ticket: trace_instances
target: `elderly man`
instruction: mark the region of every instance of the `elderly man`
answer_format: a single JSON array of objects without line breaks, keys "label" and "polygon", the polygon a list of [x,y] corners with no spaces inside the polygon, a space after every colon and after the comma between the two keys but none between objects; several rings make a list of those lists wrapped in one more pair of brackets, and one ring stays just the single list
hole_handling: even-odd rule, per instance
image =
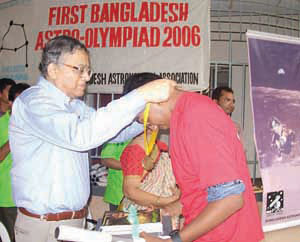
[{"label": "elderly man", "polygon": [[[12,111],[9,134],[10,143],[13,160],[12,181],[14,199],[19,209],[15,226],[16,242],[44,242],[56,241],[54,237],[54,231],[57,226],[63,224],[82,228],[86,212],[86,205],[90,192],[88,150],[97,147],[118,134],[124,127],[129,125],[143,108],[147,102],[160,102],[166,100],[175,83],[168,80],[159,80],[154,83],[146,85],[111,103],[106,107],[95,110],[85,105],[79,98],[84,95],[87,83],[92,75],[91,71],[89,53],[85,46],[77,40],[66,36],[59,36],[49,41],[43,51],[40,66],[41,75],[37,84],[24,92],[16,99]],[[138,123],[123,130],[116,141],[125,141],[138,133],[143,129]]]},{"label": "elderly man", "polygon": [[[185,224],[183,230],[172,233],[170,242],[208,241],[213,242],[259,242],[263,237],[258,211],[242,146],[233,122],[210,98],[199,94],[174,90],[168,101],[157,104],[151,104],[148,122],[162,129],[170,129],[170,154],[174,174],[181,193],[180,200],[166,206],[166,210],[172,215],[183,213]],[[145,72],[130,77],[124,85],[136,87],[149,81],[145,77]],[[142,234],[147,242],[157,242],[166,240],[153,237],[147,234]],[[143,122],[142,112],[139,116],[139,121]]]}]

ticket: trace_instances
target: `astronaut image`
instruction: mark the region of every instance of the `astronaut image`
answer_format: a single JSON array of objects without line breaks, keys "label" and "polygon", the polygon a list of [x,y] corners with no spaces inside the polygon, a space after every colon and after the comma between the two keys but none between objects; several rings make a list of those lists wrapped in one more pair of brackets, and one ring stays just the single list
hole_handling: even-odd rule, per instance
[{"label": "astronaut image", "polygon": [[295,132],[291,129],[290,129],[280,122],[278,118],[274,117],[272,117],[270,123],[270,129],[272,134],[271,143],[271,147],[275,149],[276,150],[279,157],[282,157],[282,153],[283,154],[289,155],[295,142]]}]

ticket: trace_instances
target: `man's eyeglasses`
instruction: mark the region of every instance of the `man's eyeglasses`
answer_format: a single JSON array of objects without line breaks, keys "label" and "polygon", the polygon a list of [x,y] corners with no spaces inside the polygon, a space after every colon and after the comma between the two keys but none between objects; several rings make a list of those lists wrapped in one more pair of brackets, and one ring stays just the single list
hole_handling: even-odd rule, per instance
[{"label": "man's eyeglasses", "polygon": [[91,69],[89,68],[91,67],[83,66],[75,66],[63,63],[59,63],[67,67],[71,68],[79,73],[80,77],[81,76],[85,73],[87,73],[89,77],[91,77],[93,73]]}]

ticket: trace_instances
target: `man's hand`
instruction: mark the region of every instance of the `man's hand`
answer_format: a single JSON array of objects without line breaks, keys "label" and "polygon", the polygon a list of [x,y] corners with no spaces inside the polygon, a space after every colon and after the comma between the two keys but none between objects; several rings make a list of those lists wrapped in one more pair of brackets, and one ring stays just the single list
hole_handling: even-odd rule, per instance
[{"label": "man's hand", "polygon": [[178,200],[179,200],[181,194],[179,189],[175,186],[170,188],[172,192],[172,195],[168,197],[162,197],[161,200],[163,203],[163,207],[168,206],[168,205],[173,203],[177,201]]},{"label": "man's hand", "polygon": [[137,90],[143,97],[146,102],[153,102],[155,103],[160,102],[167,101],[175,87],[176,86],[176,82],[172,80],[164,79],[160,79],[158,80],[152,81],[138,88]]},{"label": "man's hand", "polygon": [[146,242],[172,242],[171,239],[162,239],[148,234],[144,232],[141,232],[140,235],[140,237],[145,239]]},{"label": "man's hand", "polygon": [[182,214],[182,203],[181,205],[180,200],[178,200],[176,201],[171,203],[165,206],[163,210],[163,215],[178,216]]},{"label": "man's hand", "polygon": [[181,192],[177,186],[175,184],[175,186],[170,188],[174,197],[176,197],[176,201],[177,200],[180,198],[181,194]]}]

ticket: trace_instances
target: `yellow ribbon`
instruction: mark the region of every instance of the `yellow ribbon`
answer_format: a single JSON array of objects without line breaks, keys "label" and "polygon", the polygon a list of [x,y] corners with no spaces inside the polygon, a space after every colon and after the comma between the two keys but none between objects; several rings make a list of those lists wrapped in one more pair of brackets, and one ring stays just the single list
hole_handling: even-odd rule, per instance
[{"label": "yellow ribbon", "polygon": [[147,131],[147,125],[148,119],[150,108],[150,103],[147,103],[147,104],[144,111],[144,144],[146,155],[148,156],[151,152],[155,143],[157,137],[158,131],[158,130],[153,131],[151,134],[150,139],[148,144]]}]

